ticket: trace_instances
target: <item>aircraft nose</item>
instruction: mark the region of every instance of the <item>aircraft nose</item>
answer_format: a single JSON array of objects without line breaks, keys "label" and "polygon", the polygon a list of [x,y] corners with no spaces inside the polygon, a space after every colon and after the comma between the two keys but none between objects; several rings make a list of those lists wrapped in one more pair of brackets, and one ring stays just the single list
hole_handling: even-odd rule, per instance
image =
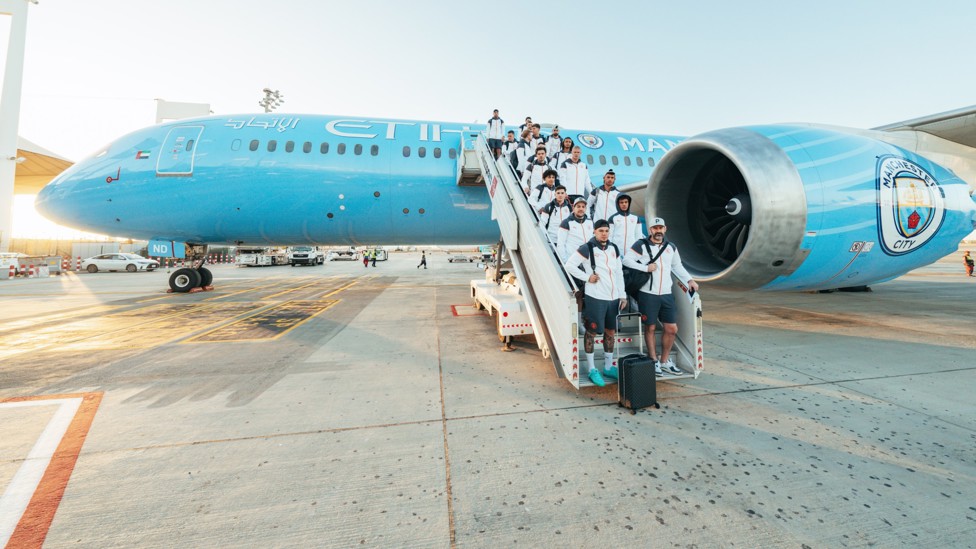
[{"label": "aircraft nose", "polygon": [[71,219],[68,199],[71,189],[75,184],[65,172],[58,176],[41,189],[36,196],[34,204],[36,210],[45,217],[53,221],[62,222]]}]

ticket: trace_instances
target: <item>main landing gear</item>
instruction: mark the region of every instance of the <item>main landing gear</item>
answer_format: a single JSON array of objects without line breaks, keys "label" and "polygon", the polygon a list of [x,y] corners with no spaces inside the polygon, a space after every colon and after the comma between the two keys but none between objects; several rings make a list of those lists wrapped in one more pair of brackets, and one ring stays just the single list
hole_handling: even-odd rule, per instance
[{"label": "main landing gear", "polygon": [[206,290],[212,290],[213,275],[211,271],[203,266],[206,262],[208,246],[187,243],[185,247],[185,253],[191,267],[181,268],[172,273],[169,279],[170,292],[185,293]]}]

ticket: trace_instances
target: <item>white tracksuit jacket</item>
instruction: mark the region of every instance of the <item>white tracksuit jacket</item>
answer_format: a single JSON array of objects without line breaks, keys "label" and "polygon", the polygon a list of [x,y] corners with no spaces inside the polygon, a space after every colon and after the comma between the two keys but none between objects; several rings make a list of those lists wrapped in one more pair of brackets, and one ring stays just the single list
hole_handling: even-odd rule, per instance
[{"label": "white tracksuit jacket", "polygon": [[[693,278],[682,265],[678,251],[673,244],[665,243],[667,248],[656,260],[657,269],[653,271],[651,279],[639,290],[654,295],[667,295],[671,293],[672,287],[672,272],[681,280],[686,283]],[[625,255],[623,262],[625,266],[636,269],[646,271],[651,257],[648,253],[648,248],[651,254],[657,254],[661,247],[653,244],[645,248],[641,242],[637,240]]]},{"label": "white tracksuit jacket", "polygon": [[589,242],[592,246],[594,258],[593,262],[599,279],[596,283],[588,282],[589,276],[594,273],[589,256],[590,247],[585,243],[577,248],[565,262],[566,269],[570,272],[578,271],[581,266],[585,273],[584,277],[587,281],[584,292],[588,296],[596,299],[607,300],[622,299],[626,297],[621,259],[618,255],[615,246],[608,241],[603,248],[594,236]]}]

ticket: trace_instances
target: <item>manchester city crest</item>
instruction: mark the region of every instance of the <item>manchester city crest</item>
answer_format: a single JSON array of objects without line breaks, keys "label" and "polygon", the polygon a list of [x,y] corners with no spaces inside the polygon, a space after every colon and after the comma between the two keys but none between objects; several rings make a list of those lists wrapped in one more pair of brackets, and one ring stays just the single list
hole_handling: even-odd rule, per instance
[{"label": "manchester city crest", "polygon": [[577,135],[577,141],[581,144],[591,149],[600,149],[603,145],[603,140],[599,136],[592,134],[582,133]]},{"label": "manchester city crest", "polygon": [[878,229],[883,251],[889,255],[904,255],[921,247],[937,233],[945,217],[944,192],[934,177],[918,164],[903,158],[892,156],[879,158],[877,172],[878,206]]}]

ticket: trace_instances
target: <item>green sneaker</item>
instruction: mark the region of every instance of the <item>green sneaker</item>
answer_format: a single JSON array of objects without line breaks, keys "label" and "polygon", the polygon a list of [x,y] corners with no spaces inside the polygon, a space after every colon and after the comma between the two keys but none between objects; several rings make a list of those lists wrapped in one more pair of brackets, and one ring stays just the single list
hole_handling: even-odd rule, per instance
[{"label": "green sneaker", "polygon": [[599,387],[605,387],[606,384],[598,368],[593,367],[588,374],[589,378],[593,384]]}]

